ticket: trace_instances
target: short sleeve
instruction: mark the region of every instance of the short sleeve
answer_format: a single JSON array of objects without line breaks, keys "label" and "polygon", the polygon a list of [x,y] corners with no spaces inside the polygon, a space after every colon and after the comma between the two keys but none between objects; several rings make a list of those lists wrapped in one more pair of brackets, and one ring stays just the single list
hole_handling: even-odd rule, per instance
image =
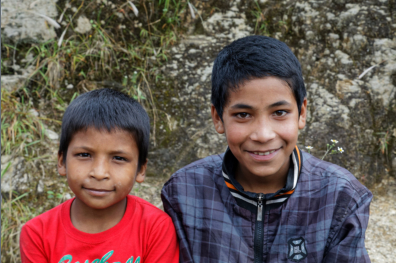
[{"label": "short sleeve", "polygon": [[179,263],[179,247],[177,238],[174,226],[171,219],[167,215],[166,218],[155,226],[151,232],[148,241],[148,245],[147,250],[145,254],[143,262],[146,263],[167,262],[172,263]]},{"label": "short sleeve", "polygon": [[48,260],[44,250],[43,243],[42,235],[40,235],[40,231],[38,229],[34,229],[28,225],[23,225],[20,236],[20,247],[21,261],[22,263],[39,262],[48,262]]}]

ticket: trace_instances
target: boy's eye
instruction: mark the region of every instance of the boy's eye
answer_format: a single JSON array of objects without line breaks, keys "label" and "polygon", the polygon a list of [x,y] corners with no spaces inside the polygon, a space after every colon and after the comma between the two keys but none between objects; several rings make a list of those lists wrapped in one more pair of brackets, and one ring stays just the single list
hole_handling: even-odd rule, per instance
[{"label": "boy's eye", "polygon": [[250,116],[250,114],[245,112],[241,112],[243,113],[238,113],[237,112],[236,117],[244,119],[245,118],[251,117]]},{"label": "boy's eye", "polygon": [[275,116],[280,117],[281,117],[287,114],[287,112],[283,110],[277,110],[279,111],[275,111],[274,114]]},{"label": "boy's eye", "polygon": [[126,159],[122,157],[118,156],[115,156],[114,159],[118,161],[126,161]]},{"label": "boy's eye", "polygon": [[78,153],[77,156],[86,158],[91,156],[90,155],[89,153],[88,153]]}]

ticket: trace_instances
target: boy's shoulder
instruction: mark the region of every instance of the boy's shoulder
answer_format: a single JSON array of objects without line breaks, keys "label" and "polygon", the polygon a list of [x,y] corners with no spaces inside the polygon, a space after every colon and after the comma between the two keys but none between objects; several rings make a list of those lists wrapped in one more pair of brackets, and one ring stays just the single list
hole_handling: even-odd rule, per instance
[{"label": "boy's shoulder", "polygon": [[307,187],[323,188],[327,188],[327,191],[356,193],[356,197],[364,197],[362,196],[370,197],[372,196],[371,192],[362,184],[357,179],[353,174],[346,169],[337,165],[317,158],[306,152],[302,152],[302,167],[299,182],[297,185],[301,189],[307,190]]},{"label": "boy's shoulder", "polygon": [[155,224],[163,222],[161,221],[171,220],[168,214],[167,214],[156,206],[145,200],[139,197],[132,195],[128,195],[128,202],[132,202],[131,201],[135,202],[135,211],[133,217],[139,217],[138,221],[139,220],[144,221],[148,220],[153,222]]}]

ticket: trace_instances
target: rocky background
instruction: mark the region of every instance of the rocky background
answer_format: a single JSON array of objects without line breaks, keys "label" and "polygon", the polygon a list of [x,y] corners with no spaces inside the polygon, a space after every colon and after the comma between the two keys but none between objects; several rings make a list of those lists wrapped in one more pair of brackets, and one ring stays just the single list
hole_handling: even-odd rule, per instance
[{"label": "rocky background", "polygon": [[[96,1],[2,0],[2,64],[1,89],[21,100],[21,95],[34,89],[37,77],[32,77],[39,63],[28,51],[31,46],[50,41],[57,42],[66,30],[65,39],[75,34],[93,39],[98,26],[107,24],[108,20],[101,20],[105,13],[111,17],[114,30],[107,30],[110,39],[126,43],[138,39],[143,45],[147,39],[143,30],[147,24],[157,26],[170,42],[165,47],[160,40],[152,42],[153,54],[133,63],[144,63],[147,74],[145,85],[137,86],[136,97],[142,92],[142,101],[153,120],[148,182],[135,187],[134,192],[160,207],[159,191],[162,185],[175,170],[193,161],[226,150],[225,138],[214,131],[210,115],[210,81],[213,62],[218,52],[235,39],[254,34],[266,35],[282,40],[288,44],[301,62],[308,94],[308,124],[300,133],[298,145],[303,148],[312,146],[311,154],[322,158],[329,146],[334,145],[335,154],[329,154],[324,158],[348,169],[363,183],[372,189],[375,195],[372,206],[366,245],[373,262],[396,262],[395,224],[396,206],[393,201],[396,191],[396,0],[275,1],[227,0],[190,1],[192,10],[185,1],[175,1],[181,5],[166,6],[166,1],[133,1],[140,13],[137,17],[126,1]],[[31,118],[40,118],[43,126],[41,141],[30,148],[29,157],[22,151],[5,151],[7,144],[2,135],[2,195],[12,200],[11,189],[20,194],[30,192],[29,204],[34,204],[34,196],[42,196],[44,210],[71,196],[63,178],[57,176],[54,160],[60,129],[59,122],[62,111],[74,95],[99,87],[129,87],[130,81],[124,86],[124,75],[132,76],[141,69],[127,65],[131,59],[125,60],[109,55],[108,64],[115,68],[112,73],[96,75],[85,68],[78,74],[64,74],[60,70],[48,80],[52,95],[55,91],[57,96],[44,97],[47,91],[34,95],[28,113]],[[6,246],[2,245],[2,254],[8,254],[11,261],[16,254],[12,245]],[[57,29],[40,15],[44,15],[60,22],[61,28]],[[158,11],[173,8],[166,16]],[[94,63],[95,67],[110,72],[107,68]],[[71,62],[67,60],[54,65],[66,65]],[[41,212],[35,209],[30,216]],[[106,39],[99,46],[106,47]],[[17,237],[19,225],[13,233]],[[111,60],[118,59],[120,66]],[[143,50],[134,46],[131,50]],[[163,54],[167,59],[158,58]],[[338,147],[345,151],[341,154]],[[35,143],[34,138],[28,144]],[[330,141],[337,140],[337,145]]]}]

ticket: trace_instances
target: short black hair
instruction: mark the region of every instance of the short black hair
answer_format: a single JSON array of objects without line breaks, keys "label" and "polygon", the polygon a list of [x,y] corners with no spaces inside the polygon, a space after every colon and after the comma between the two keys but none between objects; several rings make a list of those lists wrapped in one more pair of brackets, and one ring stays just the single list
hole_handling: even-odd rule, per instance
[{"label": "short black hair", "polygon": [[300,113],[302,104],[306,95],[306,91],[304,83],[300,64],[298,60],[286,44],[276,39],[264,36],[249,36],[237,40],[233,42],[220,51],[214,63],[212,74],[212,88],[211,101],[221,119],[223,114],[224,107],[230,90],[235,91],[244,81],[271,76],[277,77],[287,82],[290,87],[293,91],[297,104],[299,113]]},{"label": "short black hair", "polygon": [[65,163],[68,147],[75,133],[91,127],[101,130],[106,130],[110,132],[116,129],[120,129],[129,132],[135,140],[139,151],[138,164],[138,170],[140,170],[141,165],[145,163],[148,154],[150,130],[150,121],[147,113],[141,105],[136,100],[121,92],[106,88],[104,89],[93,90],[79,96],[74,100],[70,104],[65,111],[62,122],[61,134],[59,150],[59,154],[63,154],[63,159]]}]

